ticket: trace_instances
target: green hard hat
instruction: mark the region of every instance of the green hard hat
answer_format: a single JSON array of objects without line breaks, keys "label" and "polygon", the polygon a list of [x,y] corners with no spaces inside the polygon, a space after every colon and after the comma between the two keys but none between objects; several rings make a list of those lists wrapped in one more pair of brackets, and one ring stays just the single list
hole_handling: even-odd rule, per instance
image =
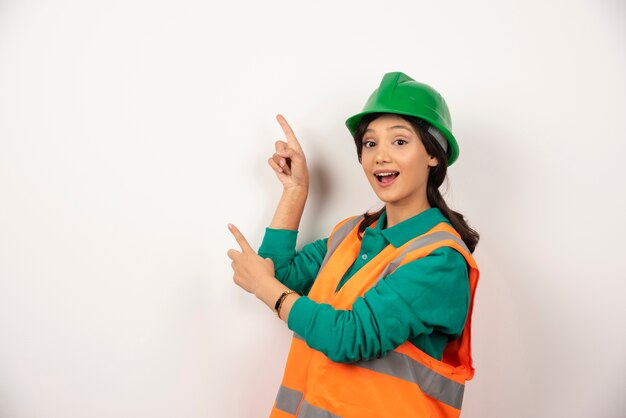
[{"label": "green hard hat", "polygon": [[448,158],[448,166],[455,162],[459,154],[458,144],[451,132],[451,119],[448,107],[444,99],[438,92],[428,85],[418,82],[401,72],[391,72],[384,75],[379,87],[371,94],[362,111],[346,120],[346,125],[353,136],[359,123],[365,115],[373,113],[390,113],[417,117],[426,121],[436,129],[429,129],[429,133],[433,135],[447,152]]}]

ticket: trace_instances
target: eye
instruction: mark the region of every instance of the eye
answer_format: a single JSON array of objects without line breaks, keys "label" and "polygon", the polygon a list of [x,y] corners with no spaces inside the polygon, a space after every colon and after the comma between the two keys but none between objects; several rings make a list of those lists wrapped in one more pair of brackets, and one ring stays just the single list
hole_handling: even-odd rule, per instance
[{"label": "eye", "polygon": [[370,140],[363,140],[363,147],[366,148],[370,148],[375,146],[376,145],[374,141]]},{"label": "eye", "polygon": [[405,139],[401,138],[399,138],[394,141],[397,145],[406,145],[408,143]]}]

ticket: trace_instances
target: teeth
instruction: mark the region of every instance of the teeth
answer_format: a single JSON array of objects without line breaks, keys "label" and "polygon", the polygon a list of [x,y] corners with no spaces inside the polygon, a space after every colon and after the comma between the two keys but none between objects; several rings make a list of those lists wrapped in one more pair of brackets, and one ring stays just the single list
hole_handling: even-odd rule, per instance
[{"label": "teeth", "polygon": [[394,173],[379,173],[375,175],[377,176],[389,176],[397,174],[397,172],[392,172]]}]

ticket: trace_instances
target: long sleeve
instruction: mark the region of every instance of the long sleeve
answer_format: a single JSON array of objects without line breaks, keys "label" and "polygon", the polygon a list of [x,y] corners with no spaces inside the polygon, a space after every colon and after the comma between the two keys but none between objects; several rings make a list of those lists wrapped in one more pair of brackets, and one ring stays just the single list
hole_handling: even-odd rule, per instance
[{"label": "long sleeve", "polygon": [[274,265],[276,278],[288,287],[302,294],[306,295],[310,290],[316,277],[327,250],[327,238],[315,241],[305,246],[298,252],[295,250],[298,231],[267,228],[263,240],[258,252],[261,257],[272,259]]},{"label": "long sleeve", "polygon": [[330,304],[317,303],[306,297],[299,298],[292,308],[288,321],[289,328],[305,339],[309,346],[323,353],[333,361],[342,362],[353,362],[382,356],[388,351],[409,340],[435,358],[440,358],[445,344],[463,331],[469,304],[469,289],[467,265],[463,256],[452,248],[444,247],[434,251],[426,257],[415,260],[401,267],[357,299],[350,310],[336,310]]}]

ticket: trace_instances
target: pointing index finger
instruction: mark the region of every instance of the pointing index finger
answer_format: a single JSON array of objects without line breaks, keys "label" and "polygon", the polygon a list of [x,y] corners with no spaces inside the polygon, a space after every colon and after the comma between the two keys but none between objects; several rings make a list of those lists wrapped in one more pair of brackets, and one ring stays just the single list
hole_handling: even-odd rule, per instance
[{"label": "pointing index finger", "polygon": [[284,133],[287,140],[288,144],[293,146],[295,148],[300,148],[300,145],[292,129],[282,114],[277,114],[276,118],[280,125]]},{"label": "pointing index finger", "polygon": [[238,228],[231,224],[227,224],[230,231],[233,235],[243,251],[250,251],[248,250],[254,251],[246,239],[243,235],[238,229]]}]

